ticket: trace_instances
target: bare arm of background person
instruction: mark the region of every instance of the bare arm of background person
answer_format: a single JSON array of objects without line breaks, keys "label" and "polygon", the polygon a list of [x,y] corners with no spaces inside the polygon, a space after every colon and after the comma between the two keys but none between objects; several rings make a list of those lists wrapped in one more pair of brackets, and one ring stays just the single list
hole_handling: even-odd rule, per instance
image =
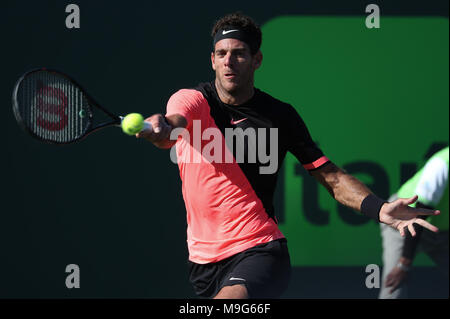
[{"label": "bare arm of background person", "polygon": [[[368,195],[373,193],[364,184],[354,177],[348,174],[334,164],[332,163],[313,171],[310,174],[315,177],[328,191],[335,200],[344,205],[357,211],[360,211],[362,202]],[[407,227],[412,236],[417,235],[412,224],[416,223],[434,232],[438,232],[438,228],[418,217],[420,215],[437,215],[440,211],[426,209],[414,208],[407,206],[417,201],[417,196],[409,198],[400,198],[390,203],[383,204],[379,213],[379,218],[380,222],[384,223],[398,230],[403,237],[405,234],[405,227]]]}]

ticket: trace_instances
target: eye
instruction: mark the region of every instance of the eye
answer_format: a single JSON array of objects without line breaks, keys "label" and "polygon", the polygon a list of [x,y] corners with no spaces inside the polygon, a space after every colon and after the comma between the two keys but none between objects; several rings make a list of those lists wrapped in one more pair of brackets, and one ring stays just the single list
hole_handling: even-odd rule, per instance
[{"label": "eye", "polygon": [[225,51],[219,50],[221,51],[216,51],[216,56],[221,57],[225,56],[226,55]]},{"label": "eye", "polygon": [[244,57],[245,55],[245,50],[237,50],[234,52],[235,56],[236,56],[240,58]]}]

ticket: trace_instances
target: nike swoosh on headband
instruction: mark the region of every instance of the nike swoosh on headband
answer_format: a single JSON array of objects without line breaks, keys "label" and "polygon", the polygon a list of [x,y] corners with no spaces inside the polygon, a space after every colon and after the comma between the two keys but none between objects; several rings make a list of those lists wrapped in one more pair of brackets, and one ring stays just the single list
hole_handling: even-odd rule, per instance
[{"label": "nike swoosh on headband", "polygon": [[234,30],[229,30],[225,31],[225,30],[222,31],[222,35],[223,35],[233,32],[239,31],[240,30],[232,29]]}]

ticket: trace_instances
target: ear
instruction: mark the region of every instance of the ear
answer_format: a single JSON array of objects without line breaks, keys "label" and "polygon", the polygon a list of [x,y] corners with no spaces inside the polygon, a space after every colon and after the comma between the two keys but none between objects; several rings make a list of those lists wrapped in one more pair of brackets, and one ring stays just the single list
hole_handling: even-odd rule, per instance
[{"label": "ear", "polygon": [[253,65],[255,70],[259,68],[261,66],[263,58],[262,52],[259,50],[254,56],[253,61]]},{"label": "ear", "polygon": [[214,52],[211,52],[211,62],[212,68],[215,72],[216,68],[215,65],[215,61]]}]

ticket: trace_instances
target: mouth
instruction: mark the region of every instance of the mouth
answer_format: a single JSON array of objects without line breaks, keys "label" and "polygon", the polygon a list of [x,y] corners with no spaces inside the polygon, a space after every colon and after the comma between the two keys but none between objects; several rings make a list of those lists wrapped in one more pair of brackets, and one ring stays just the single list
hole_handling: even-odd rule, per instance
[{"label": "mouth", "polygon": [[226,79],[232,79],[236,78],[237,75],[234,73],[228,72],[230,73],[225,73],[224,76]]}]

